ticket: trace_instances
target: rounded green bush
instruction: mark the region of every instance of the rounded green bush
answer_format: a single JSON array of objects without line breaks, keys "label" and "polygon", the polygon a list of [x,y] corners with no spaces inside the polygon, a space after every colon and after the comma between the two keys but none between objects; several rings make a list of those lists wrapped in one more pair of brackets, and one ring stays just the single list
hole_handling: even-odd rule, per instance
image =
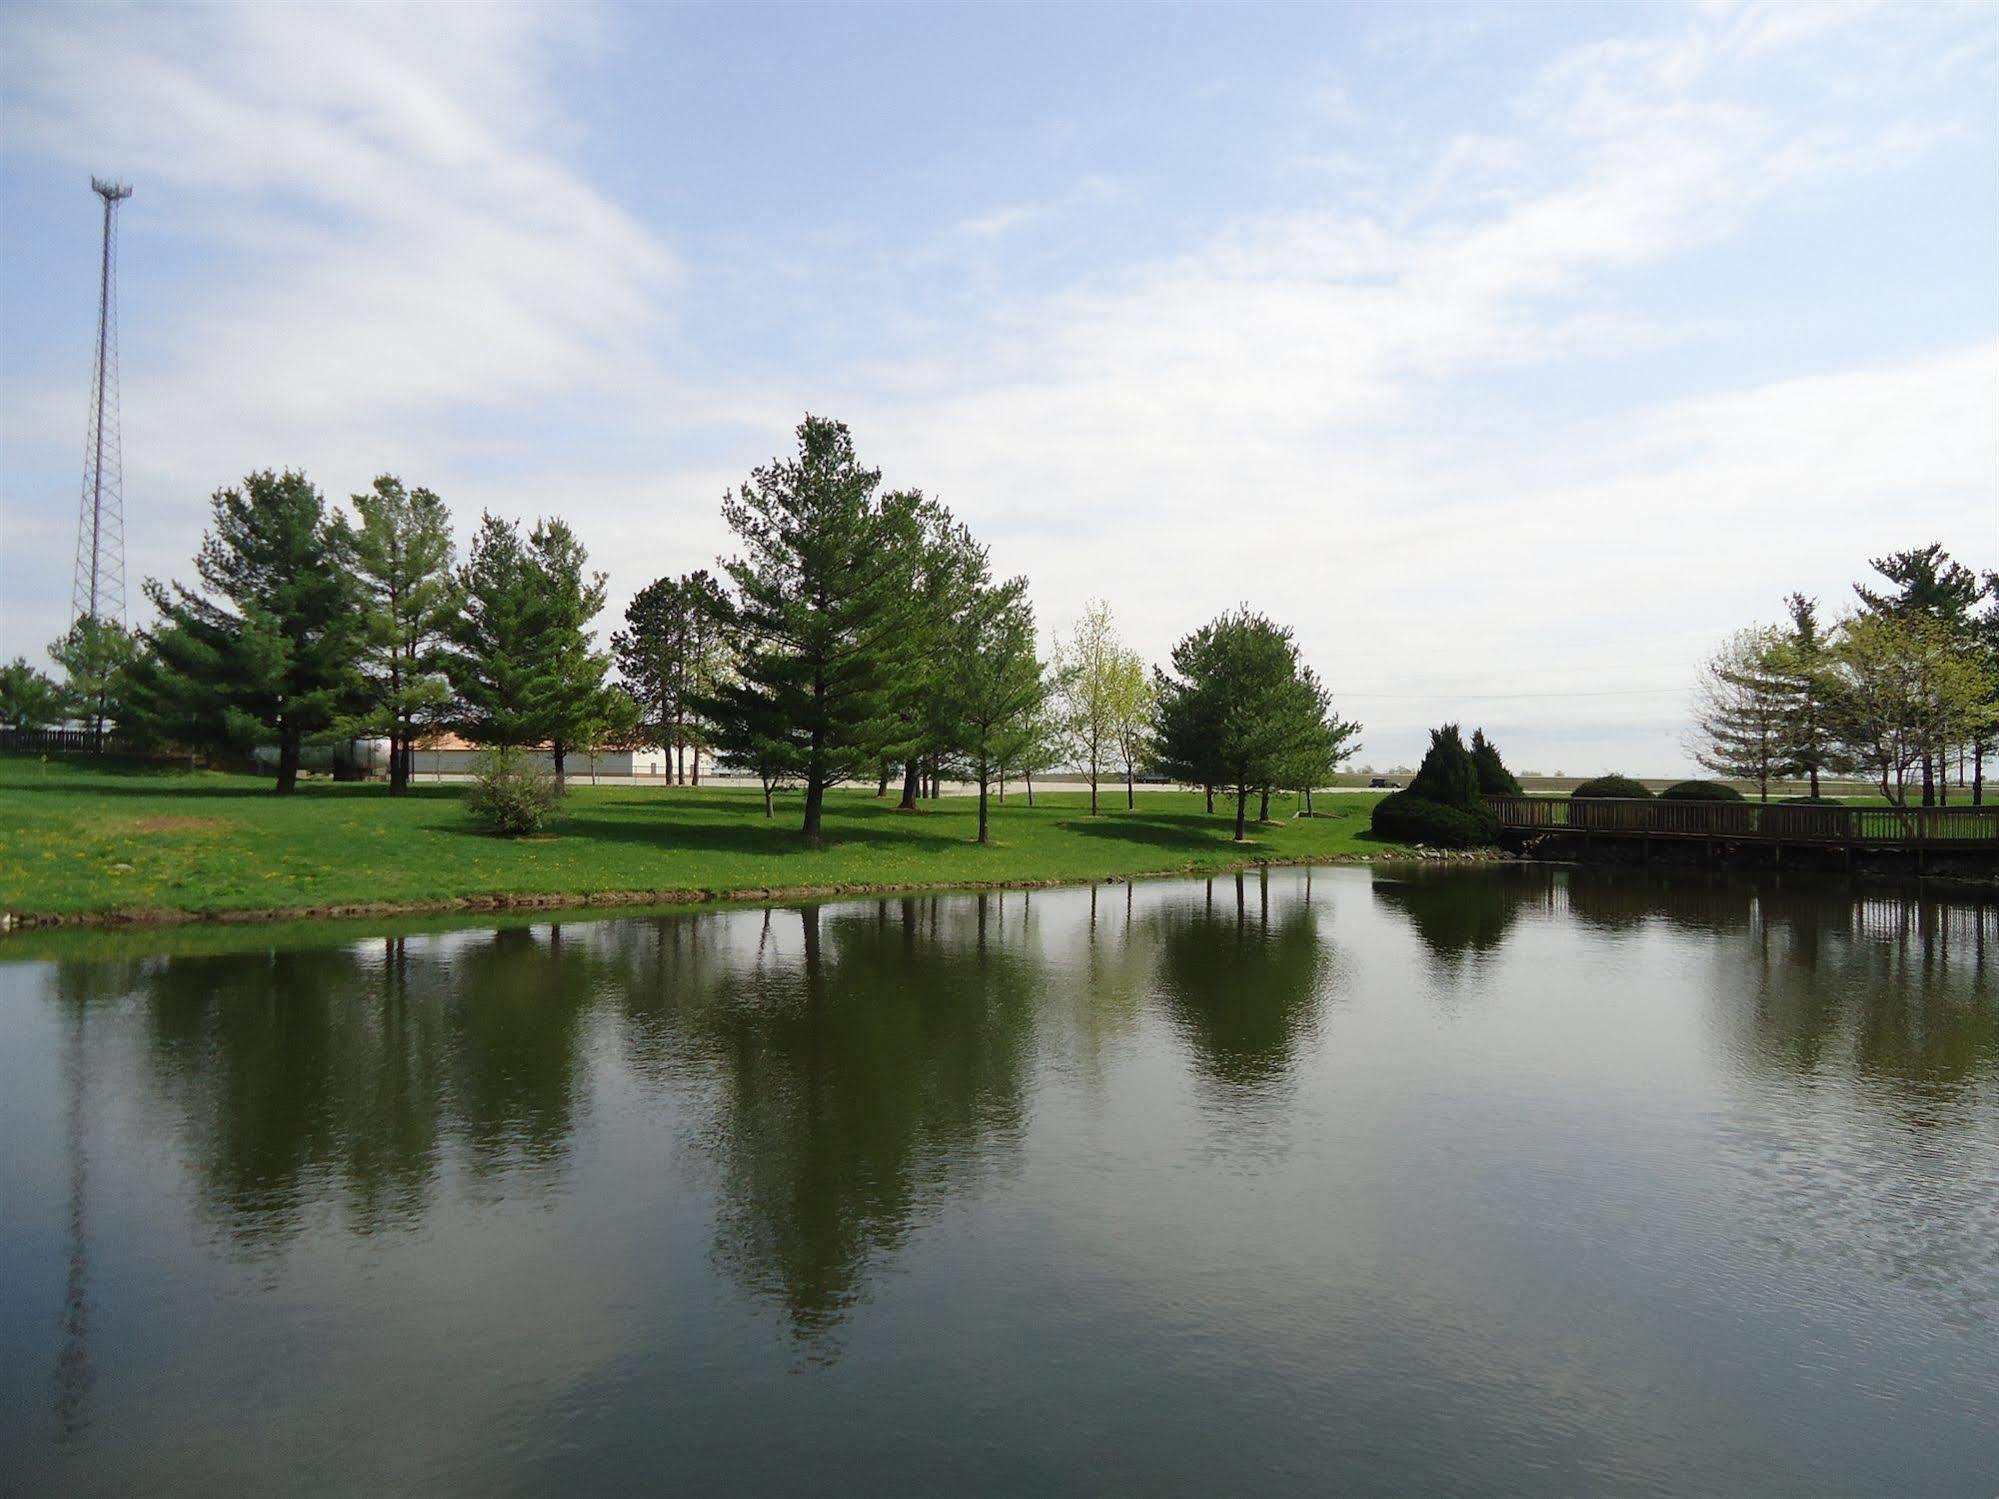
[{"label": "rounded green bush", "polygon": [[480,755],[473,782],[464,795],[464,806],[475,821],[491,832],[516,837],[540,833],[555,814],[563,790],[552,774],[540,768],[517,749],[499,748]]},{"label": "rounded green bush", "polygon": [[1433,847],[1462,848],[1489,846],[1499,842],[1498,819],[1486,808],[1465,809],[1446,806],[1406,791],[1388,795],[1374,805],[1371,827],[1376,836]]},{"label": "rounded green bush", "polygon": [[1583,782],[1570,792],[1571,799],[1653,799],[1654,793],[1634,779],[1613,773]]},{"label": "rounded green bush", "polygon": [[1661,800],[1736,802],[1745,801],[1741,792],[1726,783],[1709,780],[1689,780],[1674,784],[1657,794]]}]

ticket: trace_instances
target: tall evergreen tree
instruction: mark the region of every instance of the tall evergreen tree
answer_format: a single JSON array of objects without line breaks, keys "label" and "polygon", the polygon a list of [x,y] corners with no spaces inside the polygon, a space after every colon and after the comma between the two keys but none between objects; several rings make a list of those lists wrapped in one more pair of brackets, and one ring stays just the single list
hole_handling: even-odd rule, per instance
[{"label": "tall evergreen tree", "polygon": [[557,783],[564,782],[566,756],[573,750],[594,749],[629,729],[636,708],[630,695],[612,689],[605,681],[611,663],[609,653],[595,649],[590,624],[602,610],[607,591],[605,574],[587,571],[587,550],[563,519],[541,519],[529,536],[527,550],[539,597],[532,651],[536,663],[535,694],[542,730],[550,745]]},{"label": "tall evergreen tree", "polygon": [[964,758],[978,784],[978,843],[989,843],[988,789],[1015,727],[1030,723],[1047,695],[1043,667],[1036,654],[1036,631],[1024,577],[1003,584],[976,588],[960,617],[954,621],[942,653],[951,669],[940,682],[939,701],[948,725],[947,743]]},{"label": "tall evergreen tree", "polygon": [[950,753],[954,726],[948,704],[954,668],[952,640],[978,592],[991,584],[988,552],[944,505],[910,490],[899,502],[914,505],[917,525],[916,551],[910,560],[915,608],[908,625],[904,663],[896,674],[891,711],[893,741],[885,747],[885,762],[900,761],[904,769],[900,809],[915,810],[925,774]]},{"label": "tall evergreen tree", "polygon": [[294,791],[303,744],[329,735],[359,705],[361,684],[356,667],[363,626],[341,532],[328,518],[322,497],[302,473],[264,471],[249,475],[240,488],[218,490],[212,500],[213,522],[196,558],[199,588],[148,582],[145,588],[159,616],[129,674],[134,708],[158,734],[196,744],[249,746],[276,741],[278,794]]},{"label": "tall evergreen tree", "polygon": [[[845,425],[809,415],[797,429],[798,454],[758,467],[747,482],[724,499],[723,513],[743,550],[726,568],[735,586],[741,691],[719,696],[710,706],[717,718],[734,713],[766,726],[780,725],[805,786],[803,834],[814,843],[822,836],[825,791],[842,780],[871,771],[897,731],[894,694],[920,610],[912,594],[912,565],[919,533],[916,502],[906,495],[879,496],[880,473],[859,466]],[[740,722],[725,730],[732,740],[747,728]]]},{"label": "tall evergreen tree", "polygon": [[408,789],[412,745],[449,715],[452,694],[444,671],[449,634],[459,611],[453,575],[454,549],[448,510],[441,499],[426,488],[408,490],[397,476],[377,476],[369,492],[351,497],[360,522],[346,539],[363,603],[366,629],[361,664],[373,699],[355,727],[388,738],[390,750],[390,793],[402,796]]},{"label": "tall evergreen tree", "polygon": [[1782,746],[1783,774],[1808,778],[1812,798],[1819,797],[1821,773],[1833,765],[1837,752],[1833,737],[1829,698],[1835,689],[1832,644],[1818,625],[1816,600],[1794,592],[1785,600],[1789,624],[1777,632],[1764,660],[1782,695]]},{"label": "tall evergreen tree", "polygon": [[461,606],[445,665],[455,695],[458,723],[465,736],[479,744],[504,748],[534,745],[546,737],[539,677],[540,577],[516,523],[486,513],[457,577]]}]

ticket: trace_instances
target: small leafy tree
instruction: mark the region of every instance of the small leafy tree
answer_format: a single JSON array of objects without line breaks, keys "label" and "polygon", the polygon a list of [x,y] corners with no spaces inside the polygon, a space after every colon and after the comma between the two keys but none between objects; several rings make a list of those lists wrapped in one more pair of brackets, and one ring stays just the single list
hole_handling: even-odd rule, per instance
[{"label": "small leafy tree", "polygon": [[1835,651],[1839,679],[1832,707],[1835,733],[1847,766],[1875,781],[1886,800],[1906,806],[1908,771],[1941,746],[1970,740],[1988,712],[1995,688],[1989,665],[1964,649],[1949,625],[1926,614],[1867,612],[1845,621]]},{"label": "small leafy tree", "polygon": [[1296,648],[1289,630],[1244,607],[1221,617],[1178,642],[1171,657],[1175,675],[1160,677],[1159,762],[1191,773],[1203,784],[1232,786],[1236,793],[1235,840],[1244,840],[1250,792],[1275,784],[1283,773],[1287,755],[1296,751],[1303,718],[1299,711],[1301,677]]},{"label": "small leafy tree", "polygon": [[89,723],[95,741],[101,744],[106,722],[118,718],[118,699],[124,687],[124,679],[137,653],[134,637],[118,622],[84,614],[65,634],[49,646],[50,657],[64,671],[64,712]]},{"label": "small leafy tree", "polygon": [[1108,701],[1113,745],[1124,770],[1128,810],[1135,807],[1135,781],[1137,768],[1151,757],[1157,709],[1157,690],[1152,675],[1136,651],[1120,646],[1115,653],[1110,668]]},{"label": "small leafy tree", "polygon": [[1090,788],[1090,813],[1099,813],[1098,789],[1117,742],[1120,692],[1129,688],[1120,684],[1126,656],[1116,631],[1110,605],[1100,598],[1088,601],[1067,642],[1057,647],[1056,668],[1063,684],[1062,719],[1069,754],[1086,775]]},{"label": "small leafy tree", "polygon": [[15,731],[35,730],[59,722],[63,716],[64,701],[62,692],[55,682],[20,655],[0,669],[0,726]]}]

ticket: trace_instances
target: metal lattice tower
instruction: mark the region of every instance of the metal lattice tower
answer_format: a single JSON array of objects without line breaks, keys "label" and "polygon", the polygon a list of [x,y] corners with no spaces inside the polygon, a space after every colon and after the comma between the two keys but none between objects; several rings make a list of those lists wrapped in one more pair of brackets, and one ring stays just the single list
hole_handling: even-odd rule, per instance
[{"label": "metal lattice tower", "polygon": [[71,616],[72,624],[84,617],[125,623],[126,600],[116,296],[116,206],[133,192],[129,185],[92,178],[92,190],[103,199],[104,209],[97,344],[78,524]]}]

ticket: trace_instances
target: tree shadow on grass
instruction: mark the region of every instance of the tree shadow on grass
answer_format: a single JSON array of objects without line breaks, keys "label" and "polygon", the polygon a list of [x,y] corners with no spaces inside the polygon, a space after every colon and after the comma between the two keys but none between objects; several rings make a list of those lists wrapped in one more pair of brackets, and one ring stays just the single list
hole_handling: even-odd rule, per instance
[{"label": "tree shadow on grass", "polygon": [[1227,836],[1232,827],[1218,822],[1213,827],[1181,821],[1147,818],[1126,813],[1113,817],[1067,821],[1061,824],[1064,831],[1078,833],[1089,838],[1130,843],[1151,847],[1184,851],[1209,850],[1219,847],[1234,847]]},{"label": "tree shadow on grass", "polygon": [[[687,822],[664,819],[642,819],[585,812],[559,816],[550,823],[550,832],[558,839],[588,840],[606,844],[642,845],[656,850],[782,858],[861,847],[910,853],[931,853],[971,844],[949,825],[926,829],[908,819],[879,827],[829,824],[826,838],[818,845],[806,843],[795,821],[766,822],[759,815],[741,822]],[[464,823],[438,828],[438,832],[480,839],[493,837],[467,819]]]}]

